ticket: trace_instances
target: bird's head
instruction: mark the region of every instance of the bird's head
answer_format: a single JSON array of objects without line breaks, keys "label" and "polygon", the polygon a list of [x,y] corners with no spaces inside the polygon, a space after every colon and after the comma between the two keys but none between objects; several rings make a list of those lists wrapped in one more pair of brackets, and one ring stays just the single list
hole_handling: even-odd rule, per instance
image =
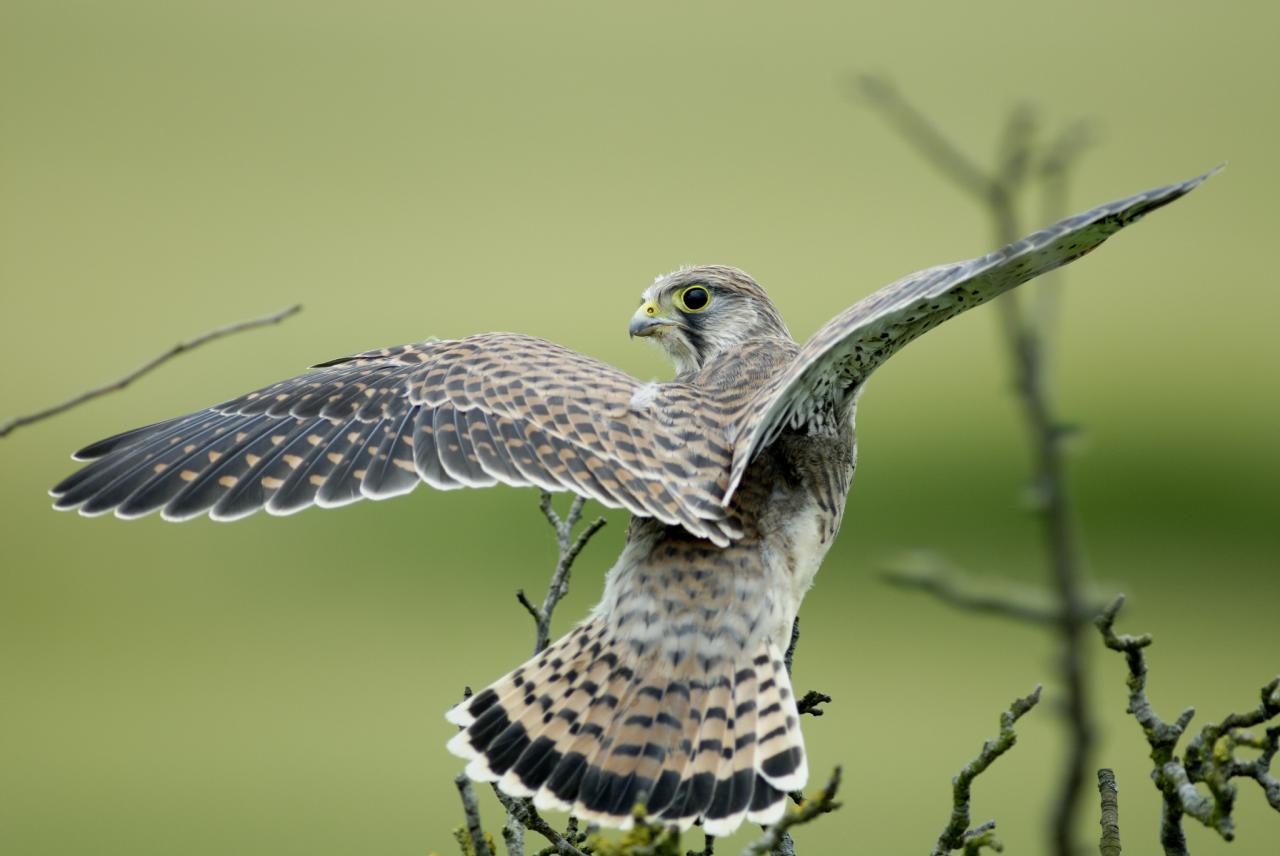
[{"label": "bird's head", "polygon": [[630,321],[629,332],[632,337],[645,337],[660,344],[673,361],[678,373],[697,370],[713,356],[745,342],[763,338],[791,338],[778,311],[759,284],[743,271],[728,266],[698,266],[684,268],[658,278],[641,296],[641,305]]}]

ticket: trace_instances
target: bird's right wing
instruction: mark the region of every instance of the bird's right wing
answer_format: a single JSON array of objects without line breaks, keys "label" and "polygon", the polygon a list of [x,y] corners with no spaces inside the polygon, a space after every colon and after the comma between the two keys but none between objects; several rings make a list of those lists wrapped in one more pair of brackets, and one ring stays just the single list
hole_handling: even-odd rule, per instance
[{"label": "bird's right wing", "polygon": [[502,483],[576,493],[642,516],[653,517],[724,544],[741,533],[720,504],[732,453],[699,390],[681,383],[645,384],[607,364],[535,337],[491,332],[458,340],[431,341],[365,353],[316,366],[316,370],[193,414],[117,435],[84,448],[75,457],[94,461],[53,488],[57,508],[135,517],[161,508],[166,519],[182,520],[208,512],[214,519],[235,519],[264,507],[271,513],[287,514],[312,505],[335,507],[364,497],[379,499],[406,493],[423,481],[436,488],[481,487]]},{"label": "bird's right wing", "polygon": [[1029,280],[1085,255],[1119,230],[1191,191],[1218,170],[1176,184],[1157,188],[1085,211],[977,259],[921,270],[879,290],[830,320],[803,346],[795,361],[755,395],[740,426],[730,481],[722,501],[728,502],[752,459],[786,427],[799,428],[842,407],[871,372],[910,341],[957,314],[996,297]]}]

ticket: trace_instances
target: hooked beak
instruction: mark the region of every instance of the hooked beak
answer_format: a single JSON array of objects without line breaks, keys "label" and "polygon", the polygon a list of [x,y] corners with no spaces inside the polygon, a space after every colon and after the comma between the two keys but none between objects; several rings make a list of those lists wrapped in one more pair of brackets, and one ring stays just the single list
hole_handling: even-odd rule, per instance
[{"label": "hooked beak", "polygon": [[653,301],[646,301],[633,316],[629,325],[629,336],[634,337],[646,337],[654,334],[664,327],[677,326],[679,322],[661,315],[659,308]]}]

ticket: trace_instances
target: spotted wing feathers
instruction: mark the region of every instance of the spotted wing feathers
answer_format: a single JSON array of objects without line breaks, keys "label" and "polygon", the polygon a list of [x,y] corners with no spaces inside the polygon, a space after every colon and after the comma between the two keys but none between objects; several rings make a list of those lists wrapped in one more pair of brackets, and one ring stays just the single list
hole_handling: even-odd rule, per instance
[{"label": "spotted wing feathers", "polygon": [[789,369],[778,374],[759,390],[741,422],[731,478],[724,499],[731,497],[751,460],[785,428],[812,424],[845,407],[868,374],[909,342],[961,312],[992,299],[1033,278],[1087,254],[1124,227],[1189,192],[1214,174],[1215,170],[1190,180],[1140,193],[1078,214],[982,257],[920,271],[883,288],[833,318],[806,343]]},{"label": "spotted wing feathers", "polygon": [[235,519],[263,508],[284,515],[314,505],[333,508],[363,498],[381,499],[409,492],[422,482],[441,489],[505,484],[574,492],[725,544],[740,532],[718,500],[727,481],[732,451],[699,390],[684,384],[644,384],[610,366],[534,337],[496,333],[370,352],[320,365],[316,370],[188,416],[129,431],[85,447],[76,457],[92,462],[53,488],[57,508],[133,517],[161,509],[166,518],[180,520],[207,513],[216,519]]}]

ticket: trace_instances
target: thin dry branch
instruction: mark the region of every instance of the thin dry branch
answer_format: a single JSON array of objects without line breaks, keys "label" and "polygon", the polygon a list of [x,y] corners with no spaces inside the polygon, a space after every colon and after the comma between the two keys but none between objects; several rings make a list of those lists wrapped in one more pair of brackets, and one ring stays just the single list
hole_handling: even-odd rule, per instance
[{"label": "thin dry branch", "polygon": [[512,811],[508,810],[502,830],[502,835],[508,856],[525,856],[525,834],[526,828],[517,815]]},{"label": "thin dry branch", "polygon": [[455,784],[459,792],[463,806],[466,825],[466,837],[460,837],[465,856],[492,856],[492,852],[481,825],[478,801],[470,779],[464,774],[459,774],[455,779]]},{"label": "thin dry branch", "polygon": [[820,816],[836,810],[842,805],[835,800],[841,781],[842,771],[838,765],[833,771],[826,785],[812,797],[804,799],[797,808],[788,812],[775,824],[767,829],[764,835],[744,848],[741,856],[794,856],[794,846],[790,841],[790,829],[808,823]]},{"label": "thin dry branch", "polygon": [[493,790],[497,798],[507,811],[510,819],[521,824],[528,830],[539,834],[551,843],[551,852],[564,856],[588,856],[578,845],[586,841],[586,834],[577,831],[575,822],[571,820],[569,829],[563,834],[550,825],[538,812],[530,800],[512,798],[500,792],[495,785]]},{"label": "thin dry branch", "polygon": [[[1119,595],[1096,621],[1107,648],[1123,653],[1128,667],[1129,712],[1138,721],[1148,741],[1153,766],[1152,779],[1163,798],[1160,837],[1166,856],[1187,856],[1188,852],[1181,821],[1188,815],[1217,832],[1225,840],[1233,840],[1235,832],[1232,813],[1237,792],[1232,780],[1240,777],[1257,782],[1271,807],[1280,812],[1280,782],[1270,773],[1270,764],[1280,747],[1280,677],[1276,677],[1261,689],[1259,706],[1243,714],[1230,714],[1221,721],[1207,724],[1190,742],[1182,759],[1176,755],[1177,744],[1195,715],[1194,707],[1185,709],[1173,723],[1165,723],[1155,712],[1145,692],[1147,670],[1144,649],[1153,643],[1150,634],[1135,637],[1115,633],[1114,624],[1125,597]],[[1263,754],[1250,762],[1235,758],[1235,749],[1242,746],[1261,749]],[[1273,721],[1277,721],[1261,739],[1244,730]],[[1202,782],[1211,794],[1207,797],[1195,786]]]},{"label": "thin dry branch", "polygon": [[[906,590],[914,590],[931,594],[942,603],[962,610],[988,614],[1029,624],[1053,627],[1062,619],[1056,603],[1057,592],[1043,587],[1005,581],[1000,592],[990,590],[990,577],[973,577],[929,554],[887,568],[880,573],[880,579],[889,585]],[[1093,597],[1084,598],[1084,608],[1076,618],[1077,622],[1091,624],[1106,606],[1106,602]]]},{"label": "thin dry branch", "polygon": [[[1023,313],[1015,292],[995,300],[1001,318],[1017,394],[1032,447],[1036,509],[1042,527],[1049,568],[1058,603],[1052,623],[1060,642],[1059,677],[1067,692],[1063,706],[1071,739],[1054,806],[1051,840],[1055,856],[1074,856],[1076,817],[1080,811],[1086,767],[1094,744],[1094,729],[1086,692],[1082,615],[1087,609],[1077,538],[1066,490],[1062,442],[1069,432],[1053,415],[1045,367],[1045,331]],[[1047,146],[1047,158],[1036,144],[1037,121],[1026,106],[1012,110],[1002,136],[996,167],[988,171],[967,156],[887,81],[867,75],[859,80],[861,93],[902,137],[989,211],[998,245],[1005,245],[1020,237],[1017,198],[1032,176],[1058,182],[1057,190],[1049,194],[1056,205],[1064,203],[1067,172],[1085,146],[1080,124],[1074,125]]]},{"label": "thin dry branch", "polygon": [[1057,620],[1057,610],[1044,602],[1049,598],[1037,598],[1034,602],[1030,597],[1018,598],[1004,594],[978,590],[970,579],[956,570],[939,562],[933,562],[923,565],[894,567],[881,572],[880,577],[885,583],[901,589],[921,591],[932,595],[945,604],[969,611],[989,614],[1035,625],[1053,625]]},{"label": "thin dry branch", "polygon": [[[832,702],[832,697],[819,691],[809,690],[797,702],[797,710],[800,715],[809,714],[813,716],[822,716],[825,712],[820,705]],[[789,643],[784,656],[784,664],[788,674],[792,675],[792,667],[800,636],[800,620],[798,615],[793,621]]]},{"label": "thin dry branch", "polygon": [[257,318],[235,322],[202,334],[194,338],[177,344],[120,378],[83,392],[63,402],[33,413],[16,417],[0,425],[0,437],[4,437],[18,428],[53,417],[104,395],[123,389],[168,361],[182,354],[196,349],[212,341],[255,328],[276,324],[301,311],[302,305],[296,304],[274,313]]},{"label": "thin dry branch", "polygon": [[1001,714],[999,736],[993,741],[986,741],[977,757],[963,768],[953,780],[953,804],[950,819],[932,850],[931,856],[946,856],[957,849],[967,854],[976,853],[984,846],[1000,851],[1001,847],[994,835],[995,821],[989,821],[975,828],[970,828],[970,792],[973,781],[1016,743],[1015,723],[1039,702],[1042,687],[1038,686],[1028,696],[1017,699]]},{"label": "thin dry branch", "polygon": [[588,524],[576,539],[571,540],[574,528],[580,520],[587,499],[580,496],[575,497],[565,518],[561,518],[554,509],[550,492],[541,491],[540,509],[555,531],[559,551],[558,560],[541,607],[535,606],[527,597],[523,589],[517,590],[517,599],[534,620],[536,633],[534,654],[539,653],[549,645],[551,623],[554,611],[560,600],[568,594],[572,567],[581,551],[595,534],[606,524],[605,518],[600,517]]},{"label": "thin dry branch", "polygon": [[1101,856],[1120,856],[1122,849],[1120,839],[1118,799],[1118,788],[1114,771],[1108,768],[1098,769],[1097,775],[1100,800],[1100,817],[1101,835],[1099,847]]},{"label": "thin dry branch", "polygon": [[[552,619],[556,605],[567,595],[573,565],[589,541],[607,523],[603,516],[589,523],[574,539],[572,532],[581,519],[587,499],[579,496],[574,498],[565,517],[561,518],[554,508],[550,492],[541,491],[539,508],[555,532],[558,550],[557,562],[541,607],[535,606],[521,589],[517,591],[517,599],[535,621],[535,654],[539,653],[549,645]],[[523,833],[525,829],[538,833],[551,842],[551,851],[562,856],[586,856],[578,846],[586,840],[585,834],[578,832],[576,821],[571,820],[565,833],[559,832],[538,813],[531,800],[511,798],[495,788],[494,793],[507,812],[504,834],[510,856],[522,856],[524,843]]]}]

